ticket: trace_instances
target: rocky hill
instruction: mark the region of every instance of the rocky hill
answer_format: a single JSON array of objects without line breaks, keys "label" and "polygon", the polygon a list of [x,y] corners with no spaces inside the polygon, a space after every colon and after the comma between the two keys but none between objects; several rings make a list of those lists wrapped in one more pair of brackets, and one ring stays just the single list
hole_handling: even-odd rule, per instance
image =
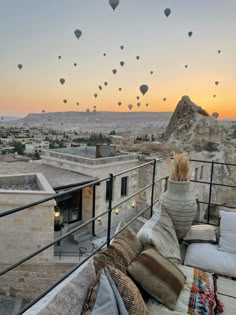
[{"label": "rocky hill", "polygon": [[215,151],[219,150],[219,146],[224,142],[225,138],[225,132],[224,127],[220,125],[216,117],[207,115],[209,114],[206,111],[198,105],[194,104],[188,96],[183,96],[177,105],[173,114],[166,129],[164,136],[164,141],[183,147],[183,148],[198,151],[204,150],[209,151]]},{"label": "rocky hill", "polygon": [[48,127],[56,129],[80,129],[93,131],[94,127],[98,131],[102,131],[114,129],[119,130],[125,130],[149,128],[153,129],[156,128],[166,128],[172,113],[170,112],[95,112],[97,113],[92,112],[88,113],[84,112],[70,112],[62,112],[36,113],[32,113],[22,119],[13,122],[9,122],[8,125],[15,126],[38,127]]}]

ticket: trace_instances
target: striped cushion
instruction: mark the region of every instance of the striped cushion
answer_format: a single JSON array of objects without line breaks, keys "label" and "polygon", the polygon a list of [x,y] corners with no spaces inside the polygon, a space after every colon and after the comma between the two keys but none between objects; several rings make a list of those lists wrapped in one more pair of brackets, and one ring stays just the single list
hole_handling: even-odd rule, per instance
[{"label": "striped cushion", "polygon": [[149,248],[141,252],[127,269],[128,272],[135,281],[146,291],[152,296],[159,301],[166,305],[170,310],[175,310],[178,297],[184,285],[185,281],[185,276],[174,264],[159,253],[153,248]]}]

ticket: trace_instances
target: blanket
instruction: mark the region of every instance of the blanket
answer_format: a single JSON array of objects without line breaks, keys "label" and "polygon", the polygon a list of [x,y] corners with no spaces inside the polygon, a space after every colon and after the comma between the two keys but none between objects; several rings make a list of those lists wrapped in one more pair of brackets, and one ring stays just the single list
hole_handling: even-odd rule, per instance
[{"label": "blanket", "polygon": [[147,304],[150,315],[158,314],[167,315],[208,315],[212,315],[219,314],[223,313],[222,303],[217,299],[216,292],[216,280],[214,276],[210,273],[205,272],[196,268],[193,268],[180,265],[182,266],[178,266],[185,275],[186,277],[186,281],[183,290],[182,290],[178,299],[175,312],[171,311],[162,304],[150,297]]}]

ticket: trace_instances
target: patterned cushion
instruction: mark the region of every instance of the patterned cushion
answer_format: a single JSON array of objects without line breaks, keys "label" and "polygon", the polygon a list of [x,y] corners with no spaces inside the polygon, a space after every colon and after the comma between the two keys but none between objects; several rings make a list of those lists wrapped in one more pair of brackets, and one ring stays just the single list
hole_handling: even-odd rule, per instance
[{"label": "patterned cushion", "polygon": [[[125,273],[128,266],[141,251],[143,248],[142,243],[140,242],[132,228],[128,226],[128,227],[124,229],[121,233],[117,235],[110,246],[102,251],[95,255],[93,259],[95,268],[97,273],[103,268],[108,265],[116,268],[120,270]],[[124,226],[125,222],[121,222],[118,228],[122,228]]]},{"label": "patterned cushion", "polygon": [[132,280],[127,276],[119,270],[114,268],[110,266],[109,265],[106,269],[108,270],[121,296],[127,311],[129,315],[144,315],[148,314],[148,311],[140,292]]},{"label": "patterned cushion", "polygon": [[127,311],[121,298],[114,285],[108,279],[104,269],[102,269],[94,285],[92,286],[87,298],[86,302],[83,307],[82,315],[97,314],[110,315],[110,314],[117,315],[128,315]]},{"label": "patterned cushion", "polygon": [[140,284],[140,286],[156,299],[160,301],[167,306],[170,310],[175,310],[177,300],[180,293],[184,285],[185,281],[185,276],[174,264],[159,253],[153,248],[149,248],[141,252],[127,269],[128,272],[135,281]]}]

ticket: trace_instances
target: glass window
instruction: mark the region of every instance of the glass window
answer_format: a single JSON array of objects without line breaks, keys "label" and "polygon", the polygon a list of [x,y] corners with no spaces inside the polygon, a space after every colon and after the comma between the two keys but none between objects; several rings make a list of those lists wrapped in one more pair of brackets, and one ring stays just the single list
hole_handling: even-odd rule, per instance
[{"label": "glass window", "polygon": [[121,196],[127,196],[127,191],[128,181],[128,177],[126,176],[127,177],[122,177],[121,180]]}]

